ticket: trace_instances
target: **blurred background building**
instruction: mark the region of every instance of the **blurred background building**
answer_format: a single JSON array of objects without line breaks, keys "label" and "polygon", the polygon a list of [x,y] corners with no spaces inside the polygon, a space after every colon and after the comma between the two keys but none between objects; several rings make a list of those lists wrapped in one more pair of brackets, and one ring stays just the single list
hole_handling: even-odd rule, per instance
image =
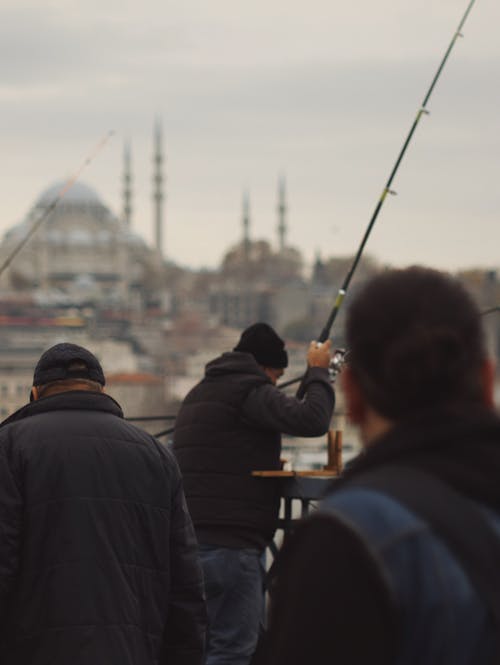
[{"label": "blurred background building", "polygon": [[[38,221],[41,225],[0,276],[0,417],[7,416],[27,401],[35,362],[46,348],[60,341],[70,341],[88,347],[98,356],[108,377],[107,391],[121,403],[128,417],[173,415],[187,390],[202,377],[205,362],[234,346],[242,329],[256,321],[270,322],[287,341],[291,360],[288,377],[302,374],[306,343],[319,334],[353,258],[329,255],[329,247],[319,247],[314,265],[306,267],[300,248],[289,245],[289,206],[285,178],[278,179],[276,199],[276,224],[270,238],[253,238],[250,194],[243,195],[241,217],[234,222],[242,229],[239,243],[221,250],[223,257],[217,270],[195,270],[176,264],[174,256],[163,256],[166,199],[161,125],[156,123],[153,136],[152,215],[154,247],[133,231],[133,177],[130,144],[124,146],[122,174],[122,212],[112,212],[92,187],[77,181],[59,201],[64,182],[51,183],[37,198],[22,221],[8,230],[0,243],[0,264],[4,264]],[[495,269],[460,271],[458,275],[484,311],[500,304],[500,283]],[[372,257],[365,256],[357,269],[349,295],[374,273],[385,268]],[[493,354],[498,358],[500,351],[500,319],[497,309],[484,317]],[[343,309],[332,332],[335,346],[343,346]],[[165,421],[146,424],[150,432],[164,429]],[[344,427],[341,396],[337,413]],[[204,228],[193,242],[204,242]]]}]

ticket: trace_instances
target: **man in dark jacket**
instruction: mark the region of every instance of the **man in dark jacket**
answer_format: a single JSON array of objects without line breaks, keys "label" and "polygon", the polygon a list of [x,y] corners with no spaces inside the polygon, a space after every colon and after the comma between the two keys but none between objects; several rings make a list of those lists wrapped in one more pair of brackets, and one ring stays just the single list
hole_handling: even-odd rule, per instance
[{"label": "man in dark jacket", "polygon": [[173,457],[151,436],[126,422],[119,404],[103,393],[104,375],[98,361],[87,349],[71,344],[59,344],[45,352],[35,368],[31,402],[4,421],[0,427],[0,658],[1,665],[174,665],[199,665],[203,660],[205,613],[201,573],[191,521],[186,508],[179,470]]},{"label": "man in dark jacket", "polygon": [[460,283],[437,271],[415,268],[383,272],[360,291],[349,307],[346,329],[349,363],[341,375],[351,419],[359,426],[365,450],[334,485],[319,511],[297,529],[277,560],[268,643],[262,661],[267,665],[361,665],[488,665],[500,659],[500,421],[493,408],[493,372],[486,351],[479,310]]},{"label": "man in dark jacket", "polygon": [[205,378],[186,397],[176,419],[174,448],[184,479],[187,500],[199,542],[205,577],[209,622],[207,665],[248,665],[256,646],[264,607],[262,555],[276,528],[279,508],[279,497],[276,484],[250,475],[255,470],[280,469],[281,433],[299,436],[319,436],[327,432],[334,404],[334,396],[327,369],[330,361],[330,342],[320,345],[312,342],[307,356],[308,370],[302,385],[304,393],[303,399],[288,397],[275,386],[288,361],[283,342],[271,327],[263,323],[258,323],[245,330],[233,352],[226,353],[207,364]]}]

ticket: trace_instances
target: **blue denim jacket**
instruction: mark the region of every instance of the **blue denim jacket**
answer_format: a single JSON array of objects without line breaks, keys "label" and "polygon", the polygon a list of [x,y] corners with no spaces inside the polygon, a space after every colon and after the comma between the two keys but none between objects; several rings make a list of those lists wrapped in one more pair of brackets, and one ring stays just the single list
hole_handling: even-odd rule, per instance
[{"label": "blue denim jacket", "polygon": [[[380,572],[392,593],[402,621],[401,649],[395,665],[485,665],[492,662],[494,647],[492,628],[484,606],[459,564],[445,546],[430,530],[425,522],[388,495],[370,489],[347,487],[325,498],[320,510],[331,514],[356,532],[379,565]],[[500,531],[500,519],[492,514],[493,525]]]}]

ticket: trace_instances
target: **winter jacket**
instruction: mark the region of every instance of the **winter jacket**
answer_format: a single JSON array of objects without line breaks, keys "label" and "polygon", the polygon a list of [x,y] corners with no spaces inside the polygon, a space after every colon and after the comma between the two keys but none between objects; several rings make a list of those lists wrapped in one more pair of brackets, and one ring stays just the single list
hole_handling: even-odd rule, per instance
[{"label": "winter jacket", "polygon": [[204,379],[192,389],[185,399],[177,416],[174,443],[174,448],[183,476],[187,501],[199,541],[205,544],[226,547],[251,547],[264,548],[272,537],[276,527],[279,508],[279,488],[276,484],[251,475],[253,470],[280,469],[281,432],[297,436],[320,436],[328,429],[334,403],[334,395],[325,369],[311,367],[304,382],[305,396],[302,400],[287,396],[274,386],[250,353],[232,352],[224,354],[207,365]]},{"label": "winter jacket", "polygon": [[118,403],[103,393],[72,391],[39,399],[18,411],[0,426],[0,662],[4,665],[201,665],[203,658],[205,608],[194,534],[185,503],[178,466],[172,456],[154,438],[125,421]]},{"label": "winter jacket", "polygon": [[[396,464],[403,477],[405,468],[430,474],[478,507],[494,532],[500,533],[500,422],[494,414],[485,412],[454,413],[428,412],[399,425],[369,448],[355,461],[342,480],[337,482],[317,513],[300,527],[284,548],[277,564],[271,628],[263,661],[267,665],[331,664],[353,665],[364,662],[374,665],[486,665],[494,662],[495,635],[485,602],[454,552],[435,528],[388,492],[363,486],[363,479]],[[499,572],[490,583],[498,588],[500,577]],[[461,529],[460,515],[456,514],[456,528]]]}]

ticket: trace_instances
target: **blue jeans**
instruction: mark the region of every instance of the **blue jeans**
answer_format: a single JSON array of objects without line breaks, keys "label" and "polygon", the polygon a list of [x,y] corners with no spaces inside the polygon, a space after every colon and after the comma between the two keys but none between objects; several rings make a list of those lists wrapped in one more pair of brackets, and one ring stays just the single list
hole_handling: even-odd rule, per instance
[{"label": "blue jeans", "polygon": [[263,627],[264,613],[264,569],[262,563],[262,552],[256,549],[233,549],[204,545],[200,545],[200,557],[204,573],[209,625],[205,665],[248,665],[255,651],[260,631]]}]

